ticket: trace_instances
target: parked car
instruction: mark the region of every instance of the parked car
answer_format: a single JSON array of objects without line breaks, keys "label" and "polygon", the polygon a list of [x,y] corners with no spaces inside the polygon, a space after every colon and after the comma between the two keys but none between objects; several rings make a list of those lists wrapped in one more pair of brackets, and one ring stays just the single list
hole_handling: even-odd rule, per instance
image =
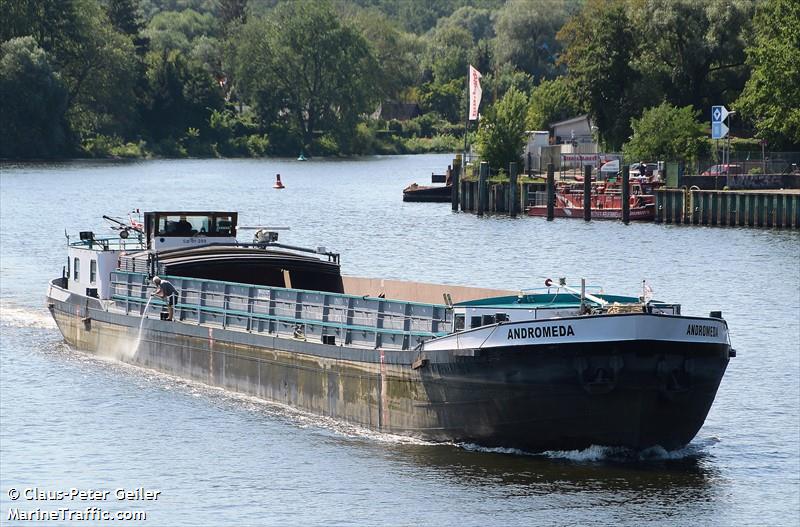
[{"label": "parked car", "polygon": [[710,167],[706,170],[701,173],[701,175],[706,176],[719,176],[733,174],[742,174],[744,173],[741,165],[731,164],[718,164]]},{"label": "parked car", "polygon": [[630,167],[630,176],[652,176],[657,173],[658,169],[658,163],[633,163]]}]

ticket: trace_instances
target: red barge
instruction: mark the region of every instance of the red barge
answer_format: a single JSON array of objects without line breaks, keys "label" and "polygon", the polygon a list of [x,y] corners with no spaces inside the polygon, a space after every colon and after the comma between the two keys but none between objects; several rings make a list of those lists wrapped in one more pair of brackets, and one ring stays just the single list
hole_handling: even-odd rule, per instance
[{"label": "red barge", "polygon": [[[611,186],[597,185],[592,187],[591,202],[591,219],[622,219],[622,195],[619,187]],[[563,184],[556,188],[555,199],[554,216],[568,218],[584,218],[584,196],[583,187],[575,188],[569,185]],[[655,217],[655,200],[654,195],[649,193],[645,194],[643,186],[638,183],[631,183],[631,190],[629,200],[629,219],[639,221],[653,221]],[[547,205],[545,201],[530,206],[526,209],[529,216],[547,217]]]}]

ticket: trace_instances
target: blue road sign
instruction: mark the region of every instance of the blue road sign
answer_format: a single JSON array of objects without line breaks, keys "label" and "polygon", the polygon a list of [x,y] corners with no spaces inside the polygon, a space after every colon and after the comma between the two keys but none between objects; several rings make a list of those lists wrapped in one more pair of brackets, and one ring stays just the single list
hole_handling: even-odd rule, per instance
[{"label": "blue road sign", "polygon": [[729,113],[725,106],[720,105],[718,106],[712,106],[711,117],[711,123],[721,123],[728,117]]},{"label": "blue road sign", "polygon": [[712,122],[712,139],[721,139],[727,136],[729,130],[728,126],[721,122]]}]

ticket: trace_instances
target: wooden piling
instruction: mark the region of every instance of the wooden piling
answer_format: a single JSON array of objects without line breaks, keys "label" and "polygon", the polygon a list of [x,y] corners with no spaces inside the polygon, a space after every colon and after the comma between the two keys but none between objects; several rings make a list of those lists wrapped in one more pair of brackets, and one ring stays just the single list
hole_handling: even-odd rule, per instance
[{"label": "wooden piling", "polygon": [[583,197],[584,219],[586,221],[591,221],[591,176],[592,168],[589,164],[584,167],[584,182]]},{"label": "wooden piling", "polygon": [[624,165],[622,172],[622,219],[624,224],[629,224],[630,218],[630,187],[629,183],[630,175],[630,169],[629,165]]},{"label": "wooden piling", "polygon": [[766,205],[765,209],[766,217],[766,227],[771,229],[774,225],[774,209],[775,195],[767,195],[766,198]]},{"label": "wooden piling", "polygon": [[710,212],[711,216],[710,218],[710,222],[712,226],[716,226],[718,223],[718,219],[721,200],[721,196],[719,193],[715,193],[715,195],[711,196],[711,203]]},{"label": "wooden piling", "polygon": [[517,162],[511,162],[509,166],[509,190],[508,211],[512,217],[516,217],[518,210],[519,199],[518,196],[517,169]]},{"label": "wooden piling", "polygon": [[792,199],[793,205],[793,226],[796,228],[800,228],[800,196],[796,195]]},{"label": "wooden piling", "polygon": [[547,220],[552,221],[554,217],[555,193],[554,168],[554,164],[550,163],[547,167],[547,188],[546,186],[547,193]]},{"label": "wooden piling", "polygon": [[478,186],[478,192],[477,215],[482,216],[485,211],[487,203],[487,193],[488,175],[489,169],[488,162],[482,161],[480,164],[480,168]]},{"label": "wooden piling", "polygon": [[459,192],[462,166],[461,168],[461,156],[460,154],[455,157],[451,178],[451,208],[454,212],[458,211],[459,205]]}]

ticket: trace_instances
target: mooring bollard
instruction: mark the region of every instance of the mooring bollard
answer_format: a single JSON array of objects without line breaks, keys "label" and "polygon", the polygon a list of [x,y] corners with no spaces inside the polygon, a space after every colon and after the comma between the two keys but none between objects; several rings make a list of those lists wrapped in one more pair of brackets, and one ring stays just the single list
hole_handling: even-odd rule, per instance
[{"label": "mooring bollard", "polygon": [[630,187],[629,183],[630,175],[630,169],[629,165],[624,165],[622,172],[622,219],[624,224],[629,224],[630,218]]},{"label": "mooring bollard", "polygon": [[480,167],[478,186],[477,214],[481,216],[484,214],[486,206],[487,197],[488,173],[489,169],[488,162],[482,160]]},{"label": "mooring bollard", "polygon": [[591,191],[592,187],[591,182],[591,177],[592,169],[591,165],[586,165],[584,168],[584,192],[583,196],[584,218],[585,221],[591,221]]},{"label": "mooring bollard", "polygon": [[511,162],[509,166],[509,204],[508,211],[511,217],[516,217],[519,204],[517,178],[517,162]]},{"label": "mooring bollard", "polygon": [[552,221],[554,217],[555,193],[554,170],[554,166],[551,162],[547,167],[547,220]]}]

